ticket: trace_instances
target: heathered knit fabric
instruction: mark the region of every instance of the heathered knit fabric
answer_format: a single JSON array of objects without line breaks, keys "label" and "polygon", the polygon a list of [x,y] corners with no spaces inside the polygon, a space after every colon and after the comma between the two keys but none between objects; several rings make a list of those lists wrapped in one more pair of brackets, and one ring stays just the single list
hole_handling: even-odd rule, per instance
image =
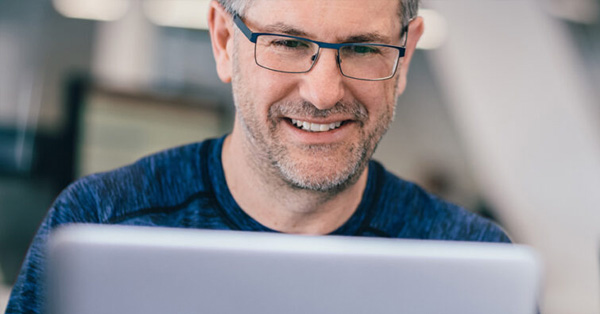
[{"label": "heathered knit fabric", "polygon": [[[224,137],[172,149],[144,158],[131,165],[109,172],[92,175],[76,181],[61,193],[48,212],[28,252],[9,301],[6,313],[44,313],[44,286],[43,281],[46,258],[45,247],[50,231],[60,225],[71,223],[94,223],[253,231],[276,232],[259,223],[244,212],[233,198],[226,183],[221,160]],[[436,198],[410,182],[403,181],[386,170],[377,162],[371,161],[369,165],[367,185],[361,203],[356,211],[346,223],[332,233],[338,235],[423,239],[496,242],[511,242],[506,234],[495,224],[459,207]]]}]

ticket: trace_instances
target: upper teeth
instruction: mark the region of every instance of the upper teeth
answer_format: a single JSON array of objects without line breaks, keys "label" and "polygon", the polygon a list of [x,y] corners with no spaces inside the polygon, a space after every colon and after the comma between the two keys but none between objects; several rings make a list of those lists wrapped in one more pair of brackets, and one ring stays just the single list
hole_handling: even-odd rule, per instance
[{"label": "upper teeth", "polygon": [[318,132],[322,132],[331,130],[340,127],[342,122],[336,122],[328,124],[322,124],[312,123],[304,121],[293,119],[291,119],[292,123],[302,129],[307,131]]}]

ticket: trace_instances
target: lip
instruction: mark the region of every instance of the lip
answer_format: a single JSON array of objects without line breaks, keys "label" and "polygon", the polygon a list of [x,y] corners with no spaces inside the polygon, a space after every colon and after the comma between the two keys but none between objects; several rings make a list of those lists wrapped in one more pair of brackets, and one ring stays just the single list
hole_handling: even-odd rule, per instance
[{"label": "lip", "polygon": [[293,125],[290,118],[285,118],[280,121],[286,134],[287,132],[293,141],[305,145],[331,144],[340,142],[347,138],[355,127],[356,121],[345,119],[332,119],[330,118],[321,120],[319,119],[305,119],[307,120],[297,119],[298,120],[320,124],[326,124],[338,122],[343,122],[341,126],[333,130],[321,132],[311,132],[300,129]]},{"label": "lip", "polygon": [[320,124],[329,124],[339,122],[350,122],[353,120],[349,118],[341,118],[343,117],[337,118],[331,118],[331,117],[324,119],[313,118],[291,117],[285,117],[284,120],[291,120],[293,119],[311,123]]}]

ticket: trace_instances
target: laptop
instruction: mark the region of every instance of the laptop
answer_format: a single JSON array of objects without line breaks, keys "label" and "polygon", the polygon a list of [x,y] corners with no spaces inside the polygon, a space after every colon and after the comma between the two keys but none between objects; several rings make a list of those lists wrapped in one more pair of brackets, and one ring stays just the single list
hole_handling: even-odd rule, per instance
[{"label": "laptop", "polygon": [[69,225],[52,233],[49,245],[48,285],[50,313],[72,314],[121,313],[231,314],[236,313],[285,314],[386,314],[390,313],[433,314],[446,313],[535,314],[540,275],[540,260],[531,249],[519,245],[329,236],[310,236],[267,233],[101,225]]}]

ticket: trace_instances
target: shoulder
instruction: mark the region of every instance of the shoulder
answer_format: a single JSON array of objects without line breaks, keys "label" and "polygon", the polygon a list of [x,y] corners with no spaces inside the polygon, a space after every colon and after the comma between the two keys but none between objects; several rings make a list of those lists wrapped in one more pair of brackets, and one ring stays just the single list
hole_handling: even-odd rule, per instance
[{"label": "shoulder", "polygon": [[71,223],[113,223],[121,217],[137,217],[144,209],[152,208],[161,213],[170,206],[184,204],[187,199],[203,193],[210,193],[209,166],[209,159],[219,157],[215,152],[219,149],[218,140],[210,140],[203,142],[170,149],[141,159],[133,164],[112,171],[91,175],[78,180],[65,189],[57,198],[40,227],[30,247],[12,292],[6,313],[39,313],[44,305],[44,285],[39,283],[42,281],[46,263],[46,244],[51,230],[60,225]]},{"label": "shoulder", "polygon": [[132,164],[111,171],[89,175],[74,182],[63,191],[56,200],[52,208],[55,219],[74,222],[82,222],[105,223],[110,222],[120,216],[126,216],[134,212],[145,208],[174,206],[184,202],[193,195],[210,192],[210,181],[207,173],[209,156],[216,140],[208,140],[203,142],[191,144],[166,150],[143,158]]},{"label": "shoulder", "polygon": [[468,241],[499,242],[510,242],[509,236],[495,223],[461,207],[443,200],[427,192],[415,184],[401,179],[387,171],[379,164],[380,170],[380,193],[376,213],[371,222],[371,226],[392,237],[426,239]]}]

